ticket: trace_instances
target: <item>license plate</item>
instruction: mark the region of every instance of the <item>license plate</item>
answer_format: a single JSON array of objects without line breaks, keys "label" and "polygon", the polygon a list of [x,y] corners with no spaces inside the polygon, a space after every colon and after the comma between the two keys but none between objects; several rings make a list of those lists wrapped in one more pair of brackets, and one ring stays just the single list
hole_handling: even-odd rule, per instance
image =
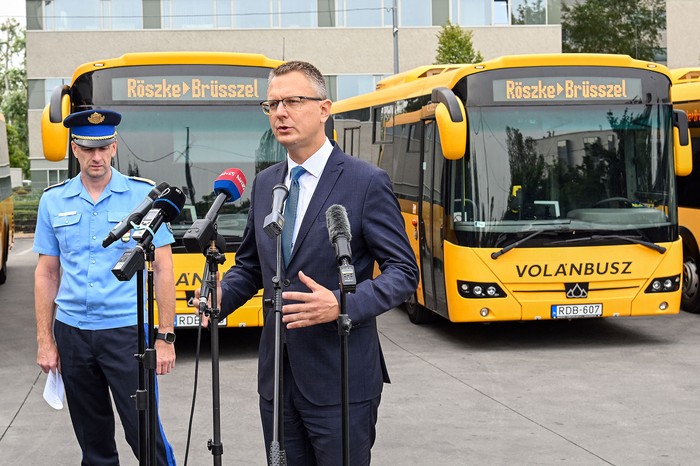
[{"label": "license plate", "polygon": [[[199,327],[200,316],[197,314],[176,314],[175,325],[177,327]],[[226,318],[222,319],[224,320],[219,321],[219,327],[226,327]]]},{"label": "license plate", "polygon": [[569,304],[565,305],[552,305],[551,310],[551,316],[553,319],[562,318],[576,318],[597,317],[601,317],[603,314],[603,308],[602,304]]}]

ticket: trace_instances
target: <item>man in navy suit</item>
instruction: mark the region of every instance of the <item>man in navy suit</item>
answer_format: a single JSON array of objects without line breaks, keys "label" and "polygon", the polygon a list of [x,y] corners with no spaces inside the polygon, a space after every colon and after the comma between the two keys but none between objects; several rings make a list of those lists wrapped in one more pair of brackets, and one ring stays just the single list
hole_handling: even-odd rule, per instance
[{"label": "man in navy suit", "polygon": [[[339,204],[345,207],[350,222],[352,259],[358,283],[355,293],[347,295],[345,310],[354,325],[348,337],[350,424],[350,462],[353,466],[369,464],[383,383],[389,381],[377,331],[376,316],[404,302],[415,291],[418,283],[418,268],[405,231],[404,221],[388,175],[382,170],[345,153],[327,139],[324,130],[331,108],[322,74],[312,65],[304,62],[289,62],[271,71],[266,101],[261,103],[276,138],[288,151],[288,159],[259,173],[253,183],[249,216],[242,243],[236,254],[236,263],[221,280],[221,319],[232,312],[264,288],[264,298],[271,299],[274,295],[273,280],[277,266],[276,241],[264,233],[264,219],[271,211],[273,187],[281,182],[291,186],[290,174],[299,172],[296,221],[286,219],[282,238],[291,237],[291,250],[282,262],[283,306],[283,356],[284,444],[279,447],[286,452],[288,465],[342,465],[341,388],[340,349],[337,321],[340,311],[339,278],[335,250],[330,240],[325,213],[330,206]],[[258,388],[265,443],[268,450],[273,436],[273,407],[275,344],[274,311],[266,309],[259,351]],[[382,273],[373,279],[375,261]],[[293,186],[284,209],[289,210]]]}]

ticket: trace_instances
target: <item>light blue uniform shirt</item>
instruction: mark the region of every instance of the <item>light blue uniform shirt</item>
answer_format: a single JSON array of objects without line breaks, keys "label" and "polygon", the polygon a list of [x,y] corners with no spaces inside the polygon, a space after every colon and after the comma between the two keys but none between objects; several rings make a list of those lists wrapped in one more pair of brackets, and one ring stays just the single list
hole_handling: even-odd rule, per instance
[{"label": "light blue uniform shirt", "polygon": [[[153,187],[147,182],[127,177],[112,168],[112,179],[95,203],[83,185],[80,176],[46,190],[40,199],[33,251],[41,254],[59,257],[62,270],[61,282],[56,299],[56,319],[68,325],[87,330],[97,330],[137,325],[136,274],[127,282],[117,280],[111,270],[125,251],[138,245],[130,236],[128,243],[119,240],[104,249],[101,244],[110,231],[146,197]],[[154,235],[153,245],[157,248],[174,242],[173,233],[163,224]]]}]

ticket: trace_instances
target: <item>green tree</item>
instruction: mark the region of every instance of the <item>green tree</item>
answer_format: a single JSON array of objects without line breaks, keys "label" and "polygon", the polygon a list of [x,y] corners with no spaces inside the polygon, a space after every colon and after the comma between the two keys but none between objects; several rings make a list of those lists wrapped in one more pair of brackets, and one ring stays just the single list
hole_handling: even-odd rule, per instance
[{"label": "green tree", "polygon": [[477,63],[483,61],[483,57],[479,51],[475,51],[472,42],[472,32],[463,29],[458,25],[453,24],[449,21],[443,26],[438,34],[438,44],[435,64],[468,63]]},{"label": "green tree", "polygon": [[562,33],[563,39],[562,50],[566,52],[587,53],[603,53],[626,54],[639,59],[653,61],[656,55],[661,49],[661,35],[666,23],[666,13],[665,0],[587,0],[582,3],[577,0],[574,5],[562,5]]},{"label": "green tree", "polygon": [[10,18],[0,26],[0,110],[6,117],[11,167],[18,167],[23,169],[25,177],[29,177],[28,142],[27,115],[27,88],[25,51],[26,45],[25,31],[14,18]]}]

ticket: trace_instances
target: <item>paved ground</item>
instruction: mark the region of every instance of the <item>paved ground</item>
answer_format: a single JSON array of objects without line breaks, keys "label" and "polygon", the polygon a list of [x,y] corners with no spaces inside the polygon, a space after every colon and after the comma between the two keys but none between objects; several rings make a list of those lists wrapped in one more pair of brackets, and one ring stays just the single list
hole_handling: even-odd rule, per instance
[{"label": "paved ground", "polygon": [[[700,418],[700,316],[686,313],[668,317],[470,325],[440,324],[422,327],[413,326],[402,311],[392,310],[379,319],[382,341],[393,382],[385,388],[378,426],[378,438],[373,451],[373,465],[611,465],[700,465],[700,444],[696,439]],[[0,465],[77,465],[81,459],[66,411],[54,411],[42,399],[45,377],[35,364],[35,343],[32,282],[36,256],[29,251],[32,239],[19,238],[10,255],[9,281],[0,287],[1,316],[0,347]],[[221,332],[221,370],[223,465],[265,465],[255,392],[257,329],[238,329]],[[196,332],[179,332],[177,345],[178,357],[175,373],[160,378],[163,422],[168,436],[174,445],[180,466],[184,461],[194,380]],[[208,334],[204,337],[188,465],[206,465],[214,462],[205,444],[212,437],[211,368]],[[123,441],[119,439],[123,465],[137,465]]]}]

